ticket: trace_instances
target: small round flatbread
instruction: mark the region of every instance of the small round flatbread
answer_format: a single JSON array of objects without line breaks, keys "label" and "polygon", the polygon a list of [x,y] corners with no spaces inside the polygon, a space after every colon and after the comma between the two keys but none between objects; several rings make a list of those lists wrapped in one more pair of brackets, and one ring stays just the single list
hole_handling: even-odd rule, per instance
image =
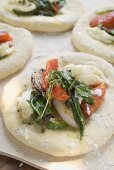
[{"label": "small round flatbread", "polygon": [[85,65],[92,66],[96,66],[103,73],[107,83],[107,90],[104,101],[98,110],[90,119],[87,123],[85,129],[85,133],[81,141],[80,138],[80,134],[79,129],[68,128],[63,130],[52,130],[46,129],[45,133],[42,134],[40,128],[38,124],[34,123],[30,125],[30,124],[23,123],[22,118],[18,112],[17,102],[19,97],[26,91],[30,89],[31,79],[31,74],[36,70],[40,69],[41,67],[45,67],[46,62],[50,59],[50,57],[46,58],[38,59],[34,60],[30,67],[24,72],[20,75],[12,79],[4,88],[1,100],[1,108],[3,115],[6,127],[12,135],[16,137],[20,141],[26,145],[43,152],[56,156],[75,156],[87,153],[98,148],[102,146],[110,139],[114,132],[113,121],[114,123],[114,106],[113,108],[114,102],[114,69],[111,64],[110,64],[104,60],[99,58],[95,56],[84,53],[67,53],[62,55],[58,55],[59,62],[59,66],[62,68],[69,64],[82,65],[82,67]]},{"label": "small round flatbread", "polygon": [[98,8],[87,12],[79,19],[73,30],[72,36],[72,40],[75,47],[76,48],[83,52],[85,52],[96,55],[103,58],[109,62],[114,63],[114,36],[109,35],[109,34],[97,27],[90,28],[90,21],[98,15],[103,12],[108,11],[114,10],[114,4],[109,4],[111,5],[100,7]]},{"label": "small round flatbread", "polygon": [[14,73],[20,69],[24,66],[28,59],[32,54],[33,44],[32,36],[30,32],[22,28],[17,28],[10,26],[6,24],[0,23],[0,31],[4,31],[8,33],[12,38],[12,42],[13,42],[14,49],[13,53],[12,53],[4,58],[0,60],[0,80],[7,77],[8,76]]},{"label": "small round flatbread", "polygon": [[82,2],[81,4],[81,0],[66,0],[66,2],[64,6],[61,10],[61,14],[55,15],[54,17],[38,16],[19,17],[13,13],[8,11],[5,7],[6,6],[7,6],[9,0],[1,0],[0,3],[0,20],[14,26],[27,28],[28,29],[32,31],[52,32],[59,32],[68,30],[72,28],[77,20],[80,16],[83,11],[84,13],[84,8]]}]

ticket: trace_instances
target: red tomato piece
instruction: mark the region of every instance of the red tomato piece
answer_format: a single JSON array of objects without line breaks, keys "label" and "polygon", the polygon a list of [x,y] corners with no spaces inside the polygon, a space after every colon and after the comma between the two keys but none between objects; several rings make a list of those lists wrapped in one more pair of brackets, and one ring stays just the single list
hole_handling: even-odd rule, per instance
[{"label": "red tomato piece", "polygon": [[111,12],[97,16],[90,21],[90,25],[91,27],[95,27],[98,26],[99,23],[101,23],[103,27],[105,27],[109,29],[113,29],[114,27],[114,11],[112,12]]},{"label": "red tomato piece", "polygon": [[52,70],[57,70],[58,68],[58,60],[56,59],[51,59],[53,60],[49,60],[46,65],[46,71],[48,71],[48,72]]},{"label": "red tomato piece", "polygon": [[52,93],[53,98],[60,101],[65,101],[69,99],[69,97],[64,89],[62,88],[61,87],[59,84],[55,84],[57,85],[53,88]]},{"label": "red tomato piece", "polygon": [[12,39],[10,35],[6,32],[2,31],[0,31],[0,43],[7,42],[8,41],[12,41]]},{"label": "red tomato piece", "polygon": [[84,114],[89,117],[98,110],[98,109],[102,103],[104,98],[104,96],[106,92],[106,87],[104,83],[100,83],[100,84],[93,86],[92,85],[92,89],[94,100],[94,104],[91,105],[86,103],[85,101],[82,101],[81,106],[81,108]]},{"label": "red tomato piece", "polygon": [[49,60],[46,65],[46,69],[43,73],[42,78],[42,86],[44,90],[47,90],[48,86],[49,86],[48,79],[49,72],[53,70],[57,70],[58,68],[58,60],[56,59],[51,59],[53,60]]}]

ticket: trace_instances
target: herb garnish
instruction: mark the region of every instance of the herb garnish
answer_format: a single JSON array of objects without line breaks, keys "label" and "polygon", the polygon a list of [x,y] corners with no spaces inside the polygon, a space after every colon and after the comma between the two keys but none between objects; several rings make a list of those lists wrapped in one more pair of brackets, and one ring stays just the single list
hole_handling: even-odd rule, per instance
[{"label": "herb garnish", "polygon": [[[74,117],[74,119],[78,125],[80,130],[80,137],[82,137],[84,133],[85,123],[83,114],[80,107],[79,101],[79,97],[81,97],[89,104],[93,104],[94,102],[92,94],[91,95],[91,90],[84,84],[76,80],[75,77],[72,76],[71,70],[62,71],[58,71],[54,70],[55,71],[51,71],[48,79],[49,83],[49,88],[50,86],[52,87],[56,85],[54,84],[60,84],[62,88],[64,88],[67,92],[70,97],[70,99],[68,99],[67,104],[69,104],[71,107]],[[75,98],[75,93],[77,93],[77,95]]]},{"label": "herb garnish", "polygon": [[34,110],[34,114],[32,116],[34,120],[38,122],[38,125],[39,123],[41,127],[41,131],[43,134],[46,128],[53,130],[58,130],[66,128],[68,125],[62,120],[56,120],[56,117],[53,111],[53,109],[49,103],[47,103],[46,97],[41,94],[37,94],[37,92],[36,91],[32,91],[31,94],[30,101],[28,101],[33,109]]},{"label": "herb garnish", "polygon": [[49,86],[46,92],[40,93],[37,92],[39,91],[32,91],[30,100],[29,102],[35,113],[36,114],[33,114],[35,120],[40,124],[42,128],[42,132],[44,132],[46,128],[55,129],[61,129],[66,127],[66,123],[63,121],[62,120],[58,121],[50,121],[54,116],[54,114],[52,108],[52,98],[53,100],[52,92],[53,88],[58,84],[66,91],[69,96],[69,99],[65,102],[66,106],[70,106],[70,109],[71,107],[73,113],[74,119],[78,125],[78,126],[80,130],[80,137],[81,139],[84,134],[85,124],[84,116],[82,111],[80,107],[79,99],[80,97],[89,104],[94,104],[94,100],[92,95],[91,93],[91,89],[83,83],[80,82],[75,79],[76,78],[72,76],[72,74],[71,70],[65,70],[61,71],[53,70],[49,72],[48,78]]}]

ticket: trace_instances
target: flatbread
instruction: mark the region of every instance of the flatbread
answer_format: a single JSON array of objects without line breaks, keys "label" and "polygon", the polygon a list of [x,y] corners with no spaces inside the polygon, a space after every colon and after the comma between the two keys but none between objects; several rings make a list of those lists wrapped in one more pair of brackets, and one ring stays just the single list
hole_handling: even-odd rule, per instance
[{"label": "flatbread", "polygon": [[22,93],[30,88],[30,84],[31,74],[36,70],[44,66],[45,68],[46,61],[50,59],[50,57],[46,58],[39,59],[35,59],[29,68],[24,72],[18,76],[12,79],[4,88],[1,100],[1,108],[3,115],[6,127],[12,135],[16,137],[20,141],[26,145],[43,152],[56,156],[75,156],[87,153],[98,148],[102,146],[110,139],[114,132],[114,128],[113,124],[114,120],[114,106],[113,108],[114,102],[114,69],[111,64],[107,63],[106,61],[95,56],[84,53],[67,53],[62,55],[58,55],[59,61],[59,66],[62,67],[70,63],[74,64],[91,65],[95,66],[102,71],[107,81],[107,92],[104,100],[98,111],[94,114],[86,125],[85,129],[85,133],[83,138],[80,142],[79,135],[80,137],[79,131],[71,128],[67,128],[66,130],[48,130],[47,128],[44,134],[41,133],[39,125],[35,123],[31,125],[26,124],[22,122],[22,119],[19,114],[17,110],[17,101],[18,97],[22,95]]},{"label": "flatbread", "polygon": [[[96,55],[103,58],[108,61],[112,63],[114,63],[114,43],[109,44],[101,42],[96,38],[100,38],[100,35],[98,35],[94,36],[94,38],[89,34],[88,29],[90,29],[91,28],[89,24],[92,19],[97,15],[99,14],[95,14],[102,11],[114,10],[114,4],[109,4],[111,5],[100,7],[98,8],[87,12],[79,19],[73,30],[72,36],[72,40],[74,45],[76,49],[78,49],[83,52],[85,52]],[[107,33],[104,34],[108,34],[105,38],[105,39],[110,35]],[[101,31],[102,33],[105,31]],[[114,37],[112,36],[111,36],[112,38]],[[94,29],[93,27],[92,29]]]},{"label": "flatbread", "polygon": [[14,73],[20,69],[24,66],[28,59],[32,54],[33,44],[32,36],[30,32],[22,28],[17,28],[10,26],[6,24],[0,23],[0,30],[8,32],[11,36],[13,40],[14,52],[12,54],[1,60],[0,61],[0,80]]},{"label": "flatbread", "polygon": [[8,0],[1,0],[0,3],[0,20],[14,26],[27,28],[28,29],[32,31],[52,32],[59,32],[68,30],[72,28],[79,17],[84,10],[83,3],[82,5],[81,0],[66,0],[66,3],[62,9],[61,8],[62,15],[57,15],[53,17],[37,16],[22,17],[18,17],[14,14],[6,10],[4,7],[7,4]]}]

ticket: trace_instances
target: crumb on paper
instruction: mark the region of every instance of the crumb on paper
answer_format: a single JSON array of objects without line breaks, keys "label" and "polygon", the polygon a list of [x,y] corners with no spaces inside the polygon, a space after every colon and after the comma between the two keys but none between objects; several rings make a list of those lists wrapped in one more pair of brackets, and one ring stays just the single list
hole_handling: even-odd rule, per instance
[{"label": "crumb on paper", "polygon": [[20,169],[23,165],[22,161],[19,165],[19,167]]}]

